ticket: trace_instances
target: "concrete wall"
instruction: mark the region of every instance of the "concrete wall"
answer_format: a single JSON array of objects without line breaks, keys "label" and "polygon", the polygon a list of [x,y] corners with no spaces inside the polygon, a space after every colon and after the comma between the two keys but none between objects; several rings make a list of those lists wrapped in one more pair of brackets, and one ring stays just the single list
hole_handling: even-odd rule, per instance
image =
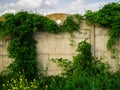
[{"label": "concrete wall", "polygon": [[[115,59],[111,59],[111,54],[106,48],[106,44],[108,40],[109,36],[108,37],[107,31],[108,29],[97,26],[96,27],[93,25],[87,25],[85,20],[84,19],[81,25],[81,27],[79,31],[80,32],[74,32],[72,36],[68,33],[61,33],[56,35],[54,34],[39,32],[35,33],[34,37],[37,41],[38,42],[36,46],[37,46],[37,50],[38,56],[37,54],[38,67],[40,71],[41,73],[41,71],[46,75],[56,75],[61,73],[61,68],[57,67],[57,64],[50,62],[50,59],[55,58],[66,58],[70,60],[72,60],[73,54],[74,56],[77,52],[75,51],[79,42],[85,40],[86,38],[88,42],[91,43],[92,48],[92,52],[95,57],[99,58],[103,58],[102,60],[103,62],[107,62],[111,65],[112,69],[110,70],[117,70],[117,64],[120,63],[120,47],[119,49],[120,43],[117,43],[116,47],[117,46],[119,50],[117,54],[118,54],[117,58]],[[11,63],[11,59],[9,57],[8,59],[7,49],[6,51],[7,46],[7,42],[5,40],[0,42],[0,70],[4,70],[2,69],[7,66]],[[48,72],[45,71],[47,70]]]},{"label": "concrete wall", "polygon": [[[119,39],[116,45],[113,45],[117,48],[118,52],[117,50],[115,54],[113,54],[109,51],[107,50],[107,46],[106,45],[108,41],[109,37],[108,32],[107,34],[108,30],[108,29],[100,27],[101,26],[97,26],[95,29],[95,56],[99,58],[102,58],[103,63],[104,62],[109,62],[107,63],[111,65],[111,69],[112,71],[116,71],[118,68],[118,64],[120,64],[120,47],[119,49],[120,44],[120,40]],[[114,55],[116,58],[113,58]]]},{"label": "concrete wall", "polygon": [[0,71],[4,70],[4,68],[8,66],[12,61],[8,56],[7,49],[8,41],[4,40],[3,40],[1,41],[0,42]]},{"label": "concrete wall", "polygon": [[54,75],[53,74],[55,75],[61,72],[61,70],[58,66],[57,68],[57,64],[50,62],[50,59],[55,58],[66,58],[70,60],[72,60],[73,54],[74,56],[77,52],[75,51],[77,47],[77,44],[85,39],[88,39],[88,42],[90,42],[90,31],[88,30],[80,30],[80,32],[74,32],[72,36],[68,33],[62,33],[55,35],[56,34],[44,33],[39,32],[35,33],[35,39],[38,41],[37,46],[38,58],[37,56],[38,60],[38,66],[39,68],[40,64],[42,65],[45,75],[46,73],[46,66],[48,69],[48,73],[46,74],[50,75]]}]

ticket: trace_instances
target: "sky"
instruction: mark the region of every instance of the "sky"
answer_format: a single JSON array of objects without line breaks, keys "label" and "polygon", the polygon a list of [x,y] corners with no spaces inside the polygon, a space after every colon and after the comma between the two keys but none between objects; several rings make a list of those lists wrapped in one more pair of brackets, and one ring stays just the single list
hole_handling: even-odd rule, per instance
[{"label": "sky", "polygon": [[34,13],[38,13],[44,15],[46,15],[54,13],[59,13],[74,14],[78,13],[79,14],[83,14],[88,10],[96,11],[103,7],[106,4],[113,2],[120,2],[120,0],[0,0],[0,15],[3,15],[5,13],[15,13],[19,11],[28,11]]}]

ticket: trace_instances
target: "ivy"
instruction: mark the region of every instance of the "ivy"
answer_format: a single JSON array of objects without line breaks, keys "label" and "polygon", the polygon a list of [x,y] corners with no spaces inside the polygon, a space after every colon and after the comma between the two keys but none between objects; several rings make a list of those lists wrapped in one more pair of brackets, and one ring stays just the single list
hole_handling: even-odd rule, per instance
[{"label": "ivy", "polygon": [[66,31],[70,33],[72,33],[74,31],[79,31],[80,27],[80,23],[81,23],[82,16],[78,14],[73,14],[75,15],[69,15],[65,21],[64,21],[63,25],[60,26],[60,27],[62,31]]},{"label": "ivy", "polygon": [[[29,13],[25,11],[24,11],[14,14],[10,13],[3,15],[4,19],[0,21],[0,36],[1,38],[10,37],[10,40],[8,46],[8,51],[9,57],[13,58],[15,60],[13,64],[10,67],[15,70],[12,71],[23,71],[24,69],[26,77],[29,79],[35,78],[37,75],[37,66],[36,68],[37,63],[36,58],[37,54],[36,49],[36,42],[34,38],[33,37],[34,32],[47,32],[52,33],[67,32],[71,33],[74,31],[79,31],[80,27],[81,19],[84,17],[78,14],[73,15],[69,15],[62,25],[58,26],[53,20],[51,20],[48,18],[38,14]],[[109,36],[109,39],[107,44],[107,48],[110,49],[111,49],[114,44],[116,44],[116,43],[120,36],[120,10],[120,4],[118,3],[112,3],[105,5],[103,8],[98,11],[94,12],[90,11],[90,10],[86,12],[86,13],[84,16],[86,19],[87,20],[96,24],[99,24],[105,27],[109,27],[110,28],[108,32]],[[84,47],[80,49],[80,50],[85,48]],[[85,51],[84,53],[89,53]],[[89,58],[91,57],[87,57],[85,58]],[[15,67],[14,65],[15,63]]]},{"label": "ivy", "polygon": [[[10,37],[10,40],[8,44],[8,49],[7,47],[8,53],[10,58],[14,59],[14,63],[12,63],[9,67],[11,70],[17,73],[20,72],[25,72],[25,77],[29,80],[31,80],[37,77],[38,77],[37,71],[38,73],[37,67],[37,63],[36,56],[37,58],[36,46],[36,42],[33,36],[34,34],[34,32],[42,32],[57,33],[61,32],[65,30],[65,31],[69,32],[73,32],[73,30],[78,30],[79,26],[73,19],[73,17],[69,16],[64,23],[63,26],[59,26],[52,20],[51,20],[48,18],[41,15],[31,13],[25,12],[27,11],[23,11],[15,14],[10,13],[3,15],[4,19],[3,21],[0,21],[0,27],[1,25],[0,32],[1,38]],[[62,30],[59,28],[64,27],[64,30]]]},{"label": "ivy", "polygon": [[[15,60],[14,63],[13,62],[10,66],[11,69],[12,67],[13,71],[17,72],[22,71],[20,72],[24,71],[25,73],[26,78],[29,80],[34,79],[32,78],[36,78],[37,74],[37,69],[36,54],[37,56],[36,49],[36,42],[33,37],[33,32],[34,32],[32,28],[30,28],[34,25],[30,24],[30,20],[28,24],[28,20],[34,17],[36,15],[32,14],[29,16],[28,12],[20,12],[15,14],[8,14],[4,15],[5,19],[3,22],[3,25],[2,30],[4,30],[2,34],[4,36],[8,36],[12,39],[9,42],[7,50],[8,50],[9,57],[13,58]],[[31,21],[32,23],[32,20]]]},{"label": "ivy", "polygon": [[96,24],[100,24],[100,25],[105,27],[110,28],[108,32],[109,35],[109,39],[107,45],[108,50],[109,50],[113,47],[112,46],[116,44],[116,43],[120,37],[120,4],[118,3],[110,3],[108,4],[103,7],[103,8],[98,11],[94,12],[90,11],[90,10],[86,12],[86,14],[84,15],[88,21],[90,21]]},{"label": "ivy", "polygon": [[[13,86],[19,87],[19,80],[21,80],[17,74],[17,73],[22,72],[23,75],[25,75],[25,82],[22,84],[28,86],[29,83],[31,88],[32,87],[30,83],[27,82],[26,78],[29,80],[33,80],[34,78],[38,78],[37,63],[36,56],[37,58],[36,46],[36,42],[33,36],[35,31],[36,32],[47,32],[52,33],[67,32],[71,33],[74,31],[78,31],[80,27],[81,19],[84,17],[78,14],[68,16],[63,25],[59,26],[53,21],[48,18],[38,14],[29,13],[25,11],[24,11],[13,14],[7,14],[3,15],[4,19],[0,22],[0,35],[2,39],[6,37],[10,37],[7,50],[8,50],[9,57],[13,58],[14,59],[14,63],[12,63],[8,68],[12,70],[11,71],[7,76],[2,76],[4,75],[0,74],[1,85],[2,87],[2,83],[6,83],[8,84],[3,84],[4,86],[8,87],[12,85]],[[83,41],[78,44],[78,48],[77,49],[78,53],[77,55],[73,57],[73,62],[69,61],[66,60],[68,59],[53,59],[54,62],[58,62],[60,66],[64,68],[63,73],[63,77],[58,77],[60,76],[54,77],[48,77],[44,79],[40,78],[41,79],[39,83],[37,84],[39,88],[52,90],[56,88],[57,89],[73,90],[76,89],[76,90],[83,89],[87,90],[91,89],[98,90],[118,89],[119,90],[120,86],[119,82],[119,76],[120,76],[119,72],[111,74],[109,71],[109,66],[106,64],[102,63],[98,60],[94,60],[96,59],[92,56],[91,49],[91,45],[85,41]],[[113,46],[119,38],[120,35],[119,31],[120,26],[120,14],[119,9],[120,11],[120,7],[119,3],[111,3],[109,4],[104,6],[103,8],[96,12],[89,11],[88,10],[84,16],[87,20],[96,24],[99,24],[105,27],[109,27],[110,28],[108,32],[110,36],[107,46],[109,50]],[[14,84],[12,81],[15,79],[18,82]],[[4,78],[7,81],[3,81]],[[14,79],[11,78],[12,76]]]}]

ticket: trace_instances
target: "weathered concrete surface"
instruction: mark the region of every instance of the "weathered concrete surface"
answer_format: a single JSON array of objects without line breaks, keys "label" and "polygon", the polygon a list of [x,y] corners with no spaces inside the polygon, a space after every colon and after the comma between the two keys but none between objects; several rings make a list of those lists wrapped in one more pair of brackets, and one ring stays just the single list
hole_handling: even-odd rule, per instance
[{"label": "weathered concrete surface", "polygon": [[[57,64],[55,63],[50,62],[50,59],[55,58],[66,58],[70,60],[72,60],[73,55],[75,55],[78,53],[74,50],[76,50],[77,46],[78,43],[86,39],[87,39],[88,42],[91,43],[92,49],[93,50],[91,50],[94,56],[98,58],[102,58],[103,63],[104,62],[108,62],[111,65],[112,69],[110,70],[117,70],[117,64],[120,63],[120,42],[117,42],[116,47],[117,45],[118,51],[117,55],[116,53],[117,58],[113,59],[111,57],[111,53],[106,49],[106,45],[109,38],[107,31],[108,29],[97,26],[91,25],[87,25],[85,20],[84,19],[81,25],[80,32],[74,32],[72,36],[68,33],[53,34],[40,32],[36,32],[34,35],[34,37],[37,41],[37,45],[36,43],[37,49],[37,54],[38,67],[39,71],[44,73],[44,75],[56,75],[61,73],[61,68],[57,67]],[[3,70],[4,67],[6,67],[12,62],[10,58],[8,58],[7,49],[7,42],[5,41],[1,41],[0,44],[0,71]]]},{"label": "weathered concrete surface", "polygon": [[13,60],[8,57],[7,49],[8,41],[7,42],[4,40],[2,41],[0,41],[0,71],[4,70],[4,67],[5,69],[8,65],[9,67],[9,65],[12,61]]},{"label": "weathered concrete surface", "polygon": [[[44,33],[38,32],[34,35],[37,42],[37,46],[38,58],[38,64],[39,62],[38,67],[39,67],[41,63],[42,69],[43,71],[44,69],[44,74],[46,74],[46,68],[48,71],[47,75],[53,75],[60,74],[61,72],[61,70],[58,66],[57,68],[57,64],[49,61],[53,58],[66,58],[70,60],[72,60],[73,54],[74,56],[77,52],[76,53],[77,45],[78,43],[86,39],[87,39],[89,43],[90,41],[90,39],[89,30],[81,30],[78,32],[74,32],[72,36],[68,33],[62,33],[55,35],[56,34]],[[41,67],[39,69],[41,72]]]}]

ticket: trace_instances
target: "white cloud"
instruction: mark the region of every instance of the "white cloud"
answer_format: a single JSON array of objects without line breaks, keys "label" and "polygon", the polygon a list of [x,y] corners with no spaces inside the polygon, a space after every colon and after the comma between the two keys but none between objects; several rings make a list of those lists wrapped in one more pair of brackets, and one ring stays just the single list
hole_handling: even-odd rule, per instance
[{"label": "white cloud", "polygon": [[16,3],[15,4],[16,7],[23,8],[28,8],[26,9],[31,8],[36,8],[42,6],[42,1],[44,0],[21,0]]},{"label": "white cloud", "polygon": [[56,9],[56,8],[58,4],[59,0],[20,0],[18,1],[13,3],[13,2],[5,4],[5,5],[0,6],[0,11],[3,12],[9,12],[13,11],[17,12],[15,11],[25,10],[34,11],[36,9],[37,11],[37,8],[40,12],[42,9],[47,10],[52,10]]},{"label": "white cloud", "polygon": [[0,5],[0,9],[1,13],[0,11],[1,14],[12,12],[12,13],[15,12],[22,10],[30,10],[40,7],[42,7],[43,1],[44,0],[19,0],[18,2],[14,2],[13,4],[13,2],[5,4],[1,6]]},{"label": "white cloud", "polygon": [[75,1],[71,2],[70,6],[78,6],[82,4],[83,2],[83,0],[73,0]]},{"label": "white cloud", "polygon": [[16,13],[16,10],[12,9],[8,10],[7,10],[1,13],[0,15],[2,15],[6,13]]},{"label": "white cloud", "polygon": [[36,8],[42,6],[42,0],[19,0],[18,2],[14,3],[9,3],[4,5],[3,8],[6,9],[14,9],[12,8],[17,9],[29,9]]},{"label": "white cloud", "polygon": [[95,11],[97,10],[106,4],[106,2],[102,2],[90,3],[86,4],[81,0],[77,0],[76,2],[72,2],[70,5],[70,9],[69,7],[70,13],[77,13],[84,14],[86,10],[90,10]]},{"label": "white cloud", "polygon": [[59,0],[45,0],[44,4],[48,6],[54,5],[53,6],[59,5],[58,4]]},{"label": "white cloud", "polygon": [[15,7],[15,3],[8,3],[10,4],[6,4],[2,7],[5,9],[10,9]]},{"label": "white cloud", "polygon": [[89,3],[91,2],[87,2],[84,0],[71,0],[65,1],[65,5],[64,2],[64,0],[18,0],[17,2],[13,2],[1,5],[0,6],[0,13],[7,12],[16,12],[22,10],[26,10],[31,11],[37,13],[41,13],[45,15],[51,13],[71,13],[69,14],[77,13],[84,14],[85,10],[94,10],[92,11],[98,10],[101,6],[102,5],[107,4],[105,3],[109,2],[104,0],[104,1]]},{"label": "white cloud", "polygon": [[19,0],[18,2],[14,3],[9,3],[4,5],[3,8],[6,9],[14,9],[12,8],[17,9],[30,9],[37,8],[41,7],[41,9],[43,5],[45,7],[46,5],[46,7],[50,6],[54,6],[58,5],[59,0],[44,0],[46,1],[42,0]]}]

